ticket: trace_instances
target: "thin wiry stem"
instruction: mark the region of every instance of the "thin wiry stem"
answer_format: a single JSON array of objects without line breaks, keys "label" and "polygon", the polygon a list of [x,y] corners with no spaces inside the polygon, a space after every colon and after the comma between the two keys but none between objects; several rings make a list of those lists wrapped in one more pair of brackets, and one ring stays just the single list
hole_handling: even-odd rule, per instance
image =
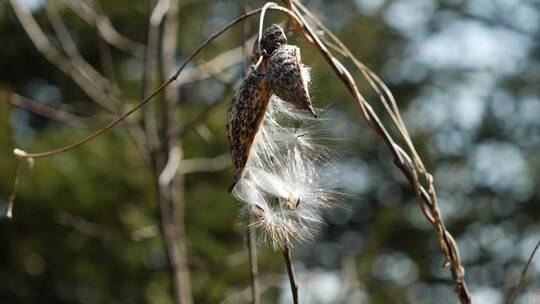
[{"label": "thin wiry stem", "polygon": [[[249,259],[251,286],[251,294],[252,304],[260,304],[260,288],[259,284],[258,261],[257,248],[256,231],[251,226],[253,221],[253,217],[250,213],[248,216],[248,221],[246,225],[246,235]],[[244,51],[242,52],[245,57],[243,68],[243,75],[244,77],[248,74],[250,60],[248,60],[251,56],[249,50],[249,46],[247,42],[250,29],[250,25],[248,22],[244,22],[243,35],[244,33],[242,49]],[[244,7],[245,12],[249,10],[247,2]],[[260,44],[261,31],[259,31],[258,39]],[[232,84],[228,87],[232,90]],[[263,12],[261,15],[261,20],[263,17]]]},{"label": "thin wiry stem", "polygon": [[283,255],[285,260],[291,289],[293,301],[294,304],[298,304],[299,303],[298,292],[299,287],[296,279],[292,261],[290,251],[288,246],[285,246],[283,251]]},{"label": "thin wiry stem", "polygon": [[134,41],[118,32],[114,27],[109,19],[103,14],[98,0],[92,1],[95,6],[93,7],[84,1],[64,0],[63,2],[78,16],[89,25],[96,28],[100,37],[110,45],[135,57],[142,58],[144,57],[145,46],[138,42]]},{"label": "thin wiry stem", "polygon": [[19,181],[20,171],[21,159],[17,157],[15,167],[15,174],[12,191],[8,197],[6,217],[10,219],[12,218],[13,214],[13,207],[16,196],[16,191]]},{"label": "thin wiry stem", "polygon": [[[157,82],[157,74],[158,52],[160,40],[161,26],[162,21],[165,16],[164,6],[168,6],[171,2],[168,0],[152,1],[148,21],[147,45],[146,48],[144,68],[142,83],[142,96],[145,96],[154,89]],[[153,150],[160,145],[156,117],[155,104],[151,104],[147,107],[143,108],[143,114],[144,126],[147,142],[150,150]]]},{"label": "thin wiry stem", "polygon": [[[47,0],[44,5],[46,13],[55,33],[59,40],[69,59],[73,64],[75,68],[79,70],[81,74],[82,74],[91,81],[103,91],[107,92],[112,90],[114,86],[101,74],[88,63],[81,55],[70,33],[62,19],[55,4],[51,0]],[[117,99],[116,101],[112,95],[108,94],[111,100],[112,100],[117,104],[119,104]]]},{"label": "thin wiry stem", "polygon": [[80,117],[70,112],[58,109],[36,101],[24,96],[14,93],[6,93],[10,94],[9,101],[12,105],[32,112],[33,113],[61,122],[76,128],[89,128],[90,126],[88,123],[89,118],[84,117]]},{"label": "thin wiry stem", "polygon": [[72,62],[53,46],[27,7],[23,6],[16,0],[10,0],[11,6],[18,20],[28,36],[38,51],[51,63],[64,73],[71,76],[74,82],[95,102],[113,114],[114,110],[110,102],[110,96],[104,92],[97,82],[88,78],[88,74],[81,72],[85,69],[76,65],[76,62]]},{"label": "thin wiry stem", "polygon": [[[104,126],[100,129],[75,142],[65,146],[48,151],[35,153],[28,153],[20,149],[15,149],[14,154],[21,159],[33,159],[51,156],[69,151],[77,148],[87,143],[105,133],[120,123],[149,102],[178,78],[181,73],[193,59],[197,55],[208,45],[231,27],[247,18],[260,13],[262,9],[260,8],[246,13],[230,22],[212,35],[199,45],[168,80],[163,83],[155,90],[129,110]],[[60,55],[57,50],[53,49],[29,13],[22,8],[16,0],[11,0],[11,4],[26,30],[40,51],[47,55],[52,54],[51,58],[56,59]],[[283,12],[292,18],[294,14],[286,8],[275,5],[267,9],[274,10]],[[16,186],[11,192],[16,193]]]},{"label": "thin wiry stem", "polygon": [[512,294],[511,298],[510,303],[513,304],[515,303],[520,290],[521,289],[526,276],[528,271],[529,266],[530,266],[535,255],[540,246],[540,240],[539,240],[536,245],[523,269],[522,273],[518,282]]},{"label": "thin wiry stem", "polygon": [[259,277],[258,269],[257,252],[257,247],[256,234],[255,230],[250,227],[251,221],[251,215],[247,226],[246,236],[249,256],[249,260],[251,280],[251,286],[252,304],[260,304]]},{"label": "thin wiry stem", "polygon": [[[27,7],[22,6],[16,1],[11,1],[11,5],[20,23],[37,50],[41,52],[43,56],[65,74],[71,76],[75,83],[96,103],[108,111],[115,114],[122,112],[121,105],[122,103],[110,92],[115,86],[102,76],[84,60],[77,49],[75,44],[54,5],[49,1],[46,2],[46,9],[49,19],[58,38],[66,51],[68,58],[53,46]],[[128,128],[129,135],[140,151],[141,134],[141,130],[134,128]]]},{"label": "thin wiry stem", "polygon": [[[185,193],[185,178],[183,173],[178,171],[178,165],[170,182],[160,183],[161,191],[166,191],[171,194],[167,202],[161,202],[171,206],[170,222],[175,228],[176,236],[170,241],[172,246],[176,246],[179,252],[170,260],[175,273],[173,279],[176,303],[189,304],[193,303],[193,299],[190,280],[190,272],[188,264],[188,242],[185,230],[185,208],[186,204]],[[173,132],[173,127],[180,123],[180,117],[174,114],[179,97],[178,89],[173,86],[169,86],[165,90],[160,119],[161,123],[161,148],[159,152],[168,161],[161,173],[162,176],[169,162],[175,161],[180,165],[182,162],[182,142],[180,137],[174,138],[169,137]],[[159,0],[163,10],[167,10],[164,15],[161,45],[161,76],[163,80],[173,72],[177,50],[178,29],[179,25],[178,12],[178,1],[164,0]],[[151,18],[150,22],[158,23]]]}]

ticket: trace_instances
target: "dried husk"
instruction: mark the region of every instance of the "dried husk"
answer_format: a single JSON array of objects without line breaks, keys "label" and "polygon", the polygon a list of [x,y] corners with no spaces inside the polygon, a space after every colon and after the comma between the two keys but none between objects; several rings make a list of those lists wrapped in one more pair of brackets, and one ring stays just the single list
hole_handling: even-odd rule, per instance
[{"label": "dried husk", "polygon": [[276,24],[272,24],[266,28],[263,32],[261,39],[261,48],[264,52],[263,51],[263,55],[270,57],[273,53],[276,50],[282,46],[287,44],[288,42],[287,38],[283,30],[280,26]]},{"label": "dried husk", "polygon": [[233,98],[227,117],[227,123],[226,128],[233,165],[234,177],[234,181],[228,190],[231,191],[241,177],[245,166],[250,156],[252,144],[262,122],[269,101],[272,94],[269,83],[266,77],[264,67],[259,67],[258,69],[251,71],[243,81],[239,89]]},{"label": "dried husk", "polygon": [[292,104],[298,109],[308,111],[316,117],[308,91],[309,79],[309,68],[302,64],[300,50],[298,47],[291,45],[283,45],[275,50],[269,58],[267,70],[267,77],[271,85],[272,91],[280,98]]}]

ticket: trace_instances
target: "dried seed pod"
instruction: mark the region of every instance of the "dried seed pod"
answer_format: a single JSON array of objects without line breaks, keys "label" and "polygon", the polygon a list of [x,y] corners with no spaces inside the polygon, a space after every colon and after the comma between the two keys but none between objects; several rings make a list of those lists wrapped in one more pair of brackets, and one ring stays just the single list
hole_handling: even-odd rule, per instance
[{"label": "dried seed pod", "polygon": [[233,98],[227,117],[227,122],[226,129],[233,163],[234,177],[234,181],[228,190],[231,191],[241,177],[245,166],[249,158],[253,141],[258,131],[264,116],[271,94],[270,85],[265,75],[265,69],[261,67],[249,73],[242,83],[238,91]]},{"label": "dried seed pod", "polygon": [[276,24],[272,24],[264,30],[262,35],[261,42],[261,48],[264,52],[264,56],[270,57],[274,51],[282,46],[287,44],[287,38],[283,30],[280,26]]},{"label": "dried seed pod", "polygon": [[272,91],[280,98],[292,104],[299,109],[308,111],[317,117],[316,113],[314,112],[308,90],[308,85],[310,80],[308,67],[301,63],[300,49],[292,45],[283,45],[275,50],[270,57],[267,70],[267,77],[271,85]]}]

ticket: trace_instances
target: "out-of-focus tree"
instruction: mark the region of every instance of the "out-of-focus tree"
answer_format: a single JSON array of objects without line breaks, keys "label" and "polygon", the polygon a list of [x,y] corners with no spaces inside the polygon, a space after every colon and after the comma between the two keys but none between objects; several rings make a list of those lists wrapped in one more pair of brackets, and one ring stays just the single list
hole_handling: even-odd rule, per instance
[{"label": "out-of-focus tree", "polygon": [[[23,167],[13,221],[0,221],[0,299],[1,303],[68,302],[107,303],[169,303],[173,301],[166,240],[160,229],[165,198],[157,198],[156,172],[162,171],[171,150],[181,146],[180,179],[170,184],[169,192],[184,197],[187,258],[194,303],[249,302],[249,268],[242,227],[238,220],[238,205],[226,191],[231,179],[224,131],[225,115],[230,95],[242,73],[245,55],[241,47],[247,35],[239,24],[209,46],[173,88],[132,119],[88,145],[71,152],[38,161],[31,171]],[[459,245],[468,283],[476,303],[505,303],[519,278],[523,266],[539,238],[540,121],[538,36],[540,28],[540,7],[536,1],[485,0],[346,0],[303,2],[349,46],[355,55],[380,75],[394,93],[419,153],[434,176],[443,216]],[[94,130],[131,106],[168,76],[205,38],[249,8],[263,6],[263,1],[62,1],[14,0],[0,3],[0,101],[0,212],[4,213],[15,166],[11,151],[15,146],[38,152],[69,143]],[[313,67],[312,90],[317,107],[325,107],[333,119],[327,128],[339,140],[339,186],[344,194],[343,206],[327,215],[328,226],[315,242],[294,249],[303,303],[456,303],[449,271],[440,267],[443,262],[431,228],[418,209],[413,190],[392,164],[392,157],[382,142],[365,125],[347,92],[316,51],[292,33],[289,38],[302,48],[304,61]],[[260,248],[258,260],[263,301],[289,303],[290,293],[281,256],[268,248]],[[51,49],[58,50],[56,57],[46,57],[29,37],[13,4],[34,17]],[[517,302],[532,303],[540,296],[536,279],[540,277],[540,261],[534,259]],[[78,62],[54,20],[55,8],[80,53],[79,66],[64,71],[57,57]],[[166,114],[166,105],[178,126],[157,120],[158,129],[140,145],[136,144],[139,128],[152,133],[152,118]],[[181,142],[164,148],[158,144],[167,132],[185,132]],[[93,84],[84,79],[87,72],[96,79],[83,60],[105,78]],[[204,63],[222,70],[208,76]],[[166,53],[173,39],[177,41],[177,53]],[[171,40],[167,30],[177,25],[179,29]],[[359,89],[371,99],[366,82]],[[202,123],[189,124],[204,112]],[[177,16],[171,15],[170,5],[178,6]],[[168,10],[160,11],[159,3],[169,3]],[[282,17],[272,15],[270,20],[283,21]],[[247,19],[253,30],[257,20]]]}]

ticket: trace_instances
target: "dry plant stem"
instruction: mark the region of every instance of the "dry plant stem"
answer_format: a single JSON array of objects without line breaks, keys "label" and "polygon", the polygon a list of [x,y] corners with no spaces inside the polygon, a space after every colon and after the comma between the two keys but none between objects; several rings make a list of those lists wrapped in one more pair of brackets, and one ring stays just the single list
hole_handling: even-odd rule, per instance
[{"label": "dry plant stem", "polygon": [[259,304],[260,302],[259,278],[257,256],[257,245],[256,234],[255,230],[250,228],[252,222],[251,215],[246,226],[247,232],[246,230],[246,235],[249,257],[250,268],[251,282],[251,286],[252,304]]},{"label": "dry plant stem", "polygon": [[[169,240],[169,247],[178,247],[174,254],[169,256],[172,267],[172,278],[175,303],[189,304],[193,303],[187,253],[187,240],[185,232],[185,191],[184,174],[177,169],[182,162],[182,148],[180,138],[174,138],[170,136],[174,126],[180,123],[179,117],[174,115],[176,104],[179,98],[178,91],[173,85],[165,89],[163,102],[161,104],[160,128],[162,141],[157,153],[166,161],[164,167],[160,171],[160,191],[166,194],[165,199],[160,202],[162,207],[170,206],[169,218],[163,218],[165,226],[169,223],[175,227],[175,238]],[[150,20],[152,24],[159,24],[158,20],[163,18],[163,31],[160,56],[162,65],[161,76],[164,79],[173,73],[174,62],[177,49],[178,17],[178,1],[164,0],[159,0]],[[171,162],[177,163],[172,179],[167,182],[162,182],[161,177]],[[158,18],[159,8],[163,11],[164,17]]]},{"label": "dry plant stem", "polygon": [[[163,7],[170,5],[170,0],[159,0],[155,1],[152,1],[150,5],[154,7],[150,9],[148,25],[147,42],[144,68],[142,83],[142,96],[145,96],[154,89],[157,82],[157,72],[159,41],[161,30],[161,24],[165,14]],[[153,150],[159,146],[159,136],[157,128],[155,104],[151,104],[143,109],[143,115],[144,127],[146,135],[146,140],[150,150]]]},{"label": "dry plant stem", "polygon": [[[408,179],[415,191],[420,208],[437,233],[439,246],[446,259],[445,266],[450,266],[453,278],[456,283],[455,291],[461,303],[471,303],[471,297],[464,280],[464,271],[460,260],[459,251],[453,237],[446,229],[439,210],[432,176],[426,172],[407,134],[398,112],[397,105],[392,101],[392,107],[388,106],[385,97],[380,97],[390,115],[407,143],[413,155],[413,159],[402,149],[396,144],[372,108],[359,92],[355,82],[350,73],[329,51],[291,1],[283,0],[302,22],[303,28],[302,34],[306,37],[323,56],[351,93],[358,101],[363,115],[374,130],[385,142],[394,156],[394,161],[396,165]],[[383,96],[375,85],[379,80],[373,77],[374,73],[365,71],[366,69],[339,40],[335,39],[342,50],[355,64],[379,96]],[[427,190],[421,185],[417,175],[417,171],[421,173],[429,185]],[[387,89],[384,85],[382,90],[393,100]],[[301,5],[298,1],[294,1],[295,4]],[[309,12],[305,7],[304,12]]]},{"label": "dry plant stem", "polygon": [[518,282],[513,292],[509,303],[514,304],[516,303],[517,297],[522,286],[528,271],[529,266],[530,266],[535,255],[540,246],[540,240],[539,240],[536,245],[523,269],[522,273]]},{"label": "dry plant stem", "polygon": [[12,218],[13,214],[13,207],[16,196],[16,190],[19,182],[20,172],[21,158],[17,158],[16,160],[15,169],[15,174],[12,191],[8,197],[6,217],[10,219]]},{"label": "dry plant stem", "polygon": [[132,40],[127,37],[120,34],[113,26],[110,20],[103,14],[98,0],[92,1],[95,7],[92,7],[84,1],[64,0],[63,2],[78,16],[89,25],[96,28],[100,37],[110,45],[135,57],[142,58],[144,57],[145,46],[138,42]]},{"label": "dry plant stem", "polygon": [[75,83],[94,101],[102,107],[110,112],[115,112],[110,102],[110,97],[98,86],[96,82],[88,78],[88,75],[81,72],[85,68],[78,66],[67,58],[53,46],[32,15],[27,8],[23,6],[17,0],[10,0],[11,6],[23,28],[39,52],[51,63],[67,75],[70,75]]},{"label": "dry plant stem", "polygon": [[[248,217],[248,221],[246,225],[246,235],[249,259],[250,272],[251,284],[251,294],[252,304],[260,304],[260,289],[259,284],[258,261],[257,248],[256,231],[253,229],[251,227],[253,220],[251,213]],[[243,53],[246,57],[244,61],[243,72],[243,76],[245,77],[249,70],[249,64],[251,55],[249,51],[249,44],[247,43],[248,37],[250,30],[250,25],[248,22],[244,22],[244,26],[243,30],[244,34],[243,45]],[[245,12],[249,11],[248,10],[248,6],[249,5],[245,4]],[[232,92],[232,84],[228,87]],[[259,40],[261,36],[259,31]]]},{"label": "dry plant stem", "polygon": [[72,113],[48,106],[44,104],[23,96],[15,93],[6,93],[12,95],[9,98],[9,102],[14,106],[27,110],[39,115],[55,120],[59,121],[76,128],[89,128],[89,125],[86,121],[91,119],[83,117],[80,117]]},{"label": "dry plant stem", "polygon": [[[59,40],[69,59],[80,72],[82,74],[91,81],[103,91],[107,93],[112,90],[113,84],[111,83],[88,63],[79,52],[75,43],[71,36],[58,11],[55,4],[50,0],[46,0],[44,5],[47,15],[55,33]],[[111,100],[114,98],[112,94],[108,94]]]},{"label": "dry plant stem", "polygon": [[[53,46],[32,15],[27,8],[22,6],[16,1],[12,0],[10,3],[20,23],[32,42],[40,53],[51,63],[64,73],[70,76],[74,81],[92,100],[111,113],[121,112],[119,106],[122,103],[100,83],[105,82],[109,88],[113,86],[87,63],[80,55],[73,41],[55,8],[50,2],[46,2],[47,12],[54,29],[63,46],[64,46],[69,57],[66,57]],[[128,128],[129,135],[140,150],[140,146],[141,130]]]},{"label": "dry plant stem", "polygon": [[294,304],[298,304],[299,302],[298,291],[299,287],[296,279],[289,247],[285,246],[283,251],[283,255],[285,260],[291,289],[293,301]]}]

